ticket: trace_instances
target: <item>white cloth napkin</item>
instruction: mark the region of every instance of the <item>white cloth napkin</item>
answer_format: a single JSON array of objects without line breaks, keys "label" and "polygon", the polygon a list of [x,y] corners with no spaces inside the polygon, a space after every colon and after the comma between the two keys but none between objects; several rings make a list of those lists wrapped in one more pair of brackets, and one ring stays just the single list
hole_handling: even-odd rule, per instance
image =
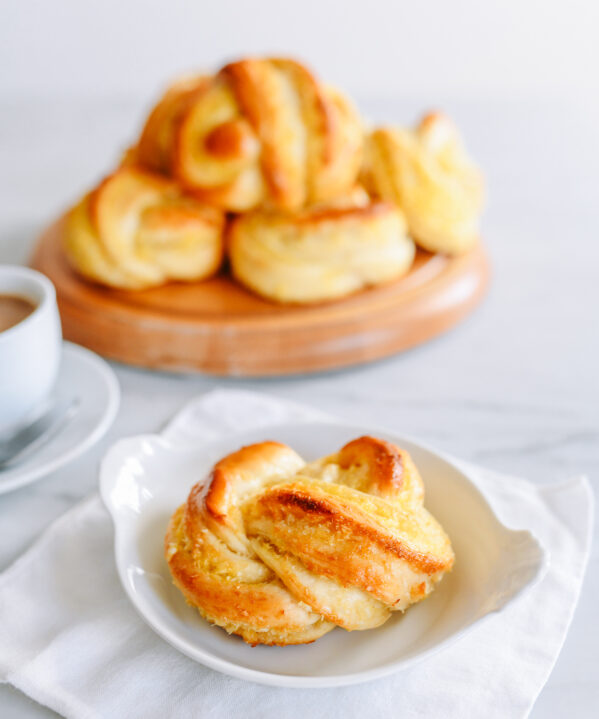
[{"label": "white cloth napkin", "polygon": [[[589,552],[594,497],[584,476],[557,485],[542,487],[461,463],[508,525],[532,529],[551,553],[551,566],[543,581],[525,596],[445,650],[413,668],[378,681],[339,689],[284,689],[258,685],[221,675],[186,658],[157,637],[136,614],[121,588],[114,565],[112,523],[97,494],[83,502],[56,521],[24,556],[0,577],[0,678],[65,716],[76,718],[129,718],[228,717],[292,719],[310,717],[422,717],[506,719],[526,716],[548,677],[561,648],[577,602]],[[206,441],[229,433],[281,421],[323,418],[321,413],[262,395],[236,391],[216,391],[194,400],[173,421],[165,432],[174,442]]]}]

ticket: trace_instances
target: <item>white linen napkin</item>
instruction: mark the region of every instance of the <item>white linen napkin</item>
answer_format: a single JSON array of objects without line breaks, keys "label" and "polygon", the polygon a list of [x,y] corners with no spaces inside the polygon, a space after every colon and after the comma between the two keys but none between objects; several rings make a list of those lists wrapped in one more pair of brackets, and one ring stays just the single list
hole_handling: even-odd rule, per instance
[{"label": "white linen napkin", "polygon": [[[551,554],[551,567],[541,583],[514,604],[435,656],[409,670],[372,682],[339,689],[288,689],[263,686],[227,677],[193,662],[162,641],[137,615],[120,585],[114,565],[112,523],[97,494],[84,501],[57,520],[25,555],[0,576],[0,678],[68,718],[130,718],[228,717],[294,719],[309,717],[427,717],[505,719],[526,717],[550,673],[564,641],[577,602],[589,552],[594,498],[584,476],[556,485],[540,487],[459,462],[478,485],[507,525],[533,530]],[[321,412],[250,392],[220,390],[193,400],[164,431],[174,442],[208,441],[228,433],[284,421],[322,419]]]}]

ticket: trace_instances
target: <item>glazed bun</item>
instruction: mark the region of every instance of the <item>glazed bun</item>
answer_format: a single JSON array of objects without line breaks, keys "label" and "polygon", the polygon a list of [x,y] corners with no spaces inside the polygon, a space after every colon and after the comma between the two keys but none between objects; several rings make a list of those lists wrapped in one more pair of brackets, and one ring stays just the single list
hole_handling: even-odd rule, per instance
[{"label": "glazed bun", "polygon": [[257,211],[238,216],[229,229],[229,249],[232,272],[240,282],[258,294],[277,302],[307,304],[337,299],[362,289],[396,279],[408,271],[414,258],[414,244],[408,236],[405,221],[401,211],[389,203],[367,201],[363,203],[339,203],[326,207],[320,206],[292,214]]},{"label": "glazed bun", "polygon": [[176,83],[166,94],[149,116],[139,143],[139,161],[151,168],[172,174],[186,189],[202,200],[229,211],[246,211],[260,206],[293,211],[310,204],[327,201],[347,193],[356,181],[362,157],[363,131],[359,116],[347,98],[337,91],[320,84],[304,66],[291,59],[244,59],[227,65],[212,78],[198,77]]},{"label": "glazed bun", "polygon": [[372,194],[395,204],[404,212],[411,235],[420,246],[429,251],[450,254],[460,254],[470,249],[479,240],[479,222],[484,196],[483,178],[466,153],[454,124],[444,115],[437,113],[425,116],[414,131],[391,127],[375,129],[368,138],[363,178]]},{"label": "glazed bun", "polygon": [[191,605],[196,606],[205,618],[252,643],[285,645],[312,641],[337,626],[350,630],[369,629],[383,624],[394,611],[405,611],[410,605],[427,597],[455,560],[450,541],[440,525],[423,506],[424,490],[421,477],[407,452],[390,443],[366,435],[347,444],[337,453],[307,465],[290,447],[271,441],[248,446],[220,460],[206,481],[195,485],[186,501],[173,515],[165,540],[165,553],[173,579]]},{"label": "glazed bun", "polygon": [[222,213],[181,194],[176,184],[164,178],[130,166],[124,166],[111,175],[76,205],[67,216],[63,239],[67,259],[76,271],[96,282],[113,287],[127,289],[141,289],[159,285],[171,280],[188,281],[203,279],[215,273],[222,262],[224,217]]}]

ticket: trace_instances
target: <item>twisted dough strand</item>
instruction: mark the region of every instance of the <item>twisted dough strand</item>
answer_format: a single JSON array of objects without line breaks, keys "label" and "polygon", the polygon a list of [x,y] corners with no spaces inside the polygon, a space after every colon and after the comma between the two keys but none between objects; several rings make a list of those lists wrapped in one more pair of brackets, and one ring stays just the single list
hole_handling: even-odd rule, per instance
[{"label": "twisted dough strand", "polygon": [[274,442],[268,442],[244,448],[218,462],[206,483],[200,483],[193,488],[186,504],[179,508],[171,520],[165,542],[166,557],[175,583],[181,590],[189,603],[195,606],[207,620],[243,637],[248,643],[289,644],[311,642],[334,627],[307,606],[299,603],[287,590],[281,581],[255,554],[246,536],[240,514],[239,501],[248,492],[255,492],[282,477],[295,472],[304,464],[300,457],[288,447]]},{"label": "twisted dough strand", "polygon": [[337,299],[367,287],[391,281],[407,273],[412,264],[415,252],[414,242],[406,235],[407,227],[402,213],[390,203],[360,201],[356,192],[345,204],[319,206],[293,213],[254,211],[234,218],[228,229],[228,244],[232,273],[239,281],[260,295],[279,302],[306,304]]},{"label": "twisted dough strand", "polygon": [[272,442],[251,445],[219,461],[206,483],[199,483],[192,490],[186,503],[175,512],[166,536],[165,551],[174,582],[206,619],[242,636],[248,643],[283,644],[310,642],[337,625],[349,630],[373,628],[385,622],[392,613],[426,597],[454,561],[450,542],[437,521],[423,508],[423,482],[408,453],[389,443],[370,437],[363,437],[346,445],[340,452],[307,465],[291,448]]},{"label": "twisted dough strand", "polygon": [[268,207],[284,210],[296,210],[308,204],[329,201],[350,191],[356,180],[361,163],[363,136],[361,122],[355,109],[343,95],[318,83],[305,67],[291,59],[247,59],[228,64],[211,79],[201,78],[170,89],[148,118],[139,145],[139,160],[154,169],[170,172],[189,190],[202,200],[231,211],[244,211],[258,207]]},{"label": "twisted dough strand", "polygon": [[410,233],[416,242],[426,250],[451,254],[460,254],[470,249],[479,240],[479,221],[484,198],[484,185],[481,173],[466,154],[456,127],[448,118],[440,113],[431,113],[423,118],[414,131],[393,127],[383,127],[374,130],[368,139],[363,179],[374,195],[396,204],[405,213]]},{"label": "twisted dough strand", "polygon": [[182,195],[176,184],[161,177],[131,166],[124,166],[108,177],[73,209],[67,217],[63,240],[67,257],[76,270],[94,281],[114,287],[138,289],[159,285],[169,280],[190,280],[201,279],[215,273],[222,261],[224,217],[220,212]]}]

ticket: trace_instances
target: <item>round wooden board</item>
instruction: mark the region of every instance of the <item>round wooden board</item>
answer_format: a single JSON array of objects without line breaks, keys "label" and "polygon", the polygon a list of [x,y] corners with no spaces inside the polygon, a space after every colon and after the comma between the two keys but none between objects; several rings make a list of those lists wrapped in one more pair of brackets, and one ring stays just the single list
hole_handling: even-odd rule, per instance
[{"label": "round wooden board", "polygon": [[61,248],[63,220],[59,219],[41,236],[30,264],[48,276],[56,286],[64,337],[112,359],[142,367],[180,371],[201,371],[217,375],[240,376],[282,375],[334,369],[385,357],[430,339],[454,325],[479,302],[488,283],[488,265],[484,251],[480,246],[464,256],[453,258],[419,252],[413,267],[406,277],[387,285],[363,291],[343,300],[309,307],[277,305],[266,301],[242,288],[226,274],[195,284],[170,284],[156,289],[134,292],[107,289],[84,281],[69,267]]}]

